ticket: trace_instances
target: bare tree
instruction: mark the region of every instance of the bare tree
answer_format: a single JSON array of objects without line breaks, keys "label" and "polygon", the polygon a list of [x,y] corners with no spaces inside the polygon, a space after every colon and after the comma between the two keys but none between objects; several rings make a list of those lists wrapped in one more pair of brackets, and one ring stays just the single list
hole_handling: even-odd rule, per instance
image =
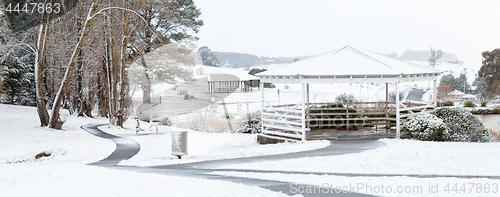
[{"label": "bare tree", "polygon": [[443,53],[440,49],[436,51],[436,50],[433,49],[433,47],[430,47],[431,56],[430,56],[429,60],[428,60],[431,67],[434,67],[436,64],[438,59],[442,57]]},{"label": "bare tree", "polygon": [[180,41],[187,38],[192,38],[191,33],[197,33],[199,29],[203,24],[203,21],[198,19],[202,12],[193,4],[195,3],[191,0],[175,0],[171,1],[157,0],[151,0],[147,1],[143,0],[138,2],[134,5],[137,10],[146,21],[146,24],[138,26],[135,32],[134,37],[129,40],[131,52],[133,59],[140,59],[143,67],[144,75],[146,78],[141,85],[141,89],[143,90],[143,103],[150,103],[151,82],[148,69],[147,61],[143,61],[145,55],[166,44],[173,42]]},{"label": "bare tree", "polygon": [[[191,38],[189,39],[185,39],[179,42],[167,44],[145,55],[140,59],[131,64],[130,77],[131,83],[138,85],[148,83],[152,84],[164,82],[172,84],[176,83],[176,79],[181,79],[185,81],[192,81],[192,69],[189,67],[194,66],[194,58],[190,55],[196,48],[195,40]],[[143,66],[147,64],[147,68]]]}]

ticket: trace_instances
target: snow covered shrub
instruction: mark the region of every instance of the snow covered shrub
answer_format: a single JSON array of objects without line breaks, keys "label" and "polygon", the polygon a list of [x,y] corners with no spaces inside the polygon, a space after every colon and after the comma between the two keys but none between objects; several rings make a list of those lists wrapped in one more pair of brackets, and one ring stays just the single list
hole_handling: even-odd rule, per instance
[{"label": "snow covered shrub", "polygon": [[235,126],[235,128],[236,132],[253,134],[260,133],[261,133],[261,116],[260,112],[255,112],[257,113],[250,113],[246,115],[239,120]]},{"label": "snow covered shrub", "polygon": [[[330,104],[322,105],[318,107],[316,106],[311,108],[310,111],[311,114],[315,113],[320,115],[312,115],[310,123],[311,127],[327,127],[346,128],[346,126],[340,126],[345,124],[346,122],[345,120],[341,120],[347,118],[347,110],[342,104],[338,103],[336,104]],[[356,126],[356,123],[363,123],[363,120],[358,120],[355,123],[351,121],[350,127]],[[356,109],[349,108],[348,113],[357,113]],[[349,115],[349,118],[358,118],[360,115]],[[346,114],[344,115],[331,115],[333,114]],[[317,119],[323,119],[321,120],[315,120]]]},{"label": "snow covered shrub", "polygon": [[488,130],[478,118],[468,111],[462,108],[448,108],[438,108],[434,113],[438,118],[442,119],[446,126],[450,134],[448,141],[467,142],[487,142],[491,140],[491,135]]},{"label": "snow covered shrub", "polygon": [[356,102],[354,95],[352,94],[347,95],[346,93],[343,93],[339,95],[335,98],[335,102],[340,103],[349,103]]},{"label": "snow covered shrub", "polygon": [[418,113],[411,116],[404,122],[402,129],[404,131],[403,135],[408,137],[417,139],[425,141],[445,141],[448,139],[449,135],[448,131],[444,122],[433,114],[425,113]]},{"label": "snow covered shrub", "polygon": [[488,102],[489,101],[483,100],[480,102],[481,107],[486,107],[486,106]]},{"label": "snow covered shrub", "polygon": [[464,103],[464,107],[473,107],[471,108],[477,107],[473,100],[466,100]]},{"label": "snow covered shrub", "polygon": [[229,131],[230,126],[235,123],[231,121],[235,118],[230,118],[228,119],[224,116],[219,115],[215,111],[208,109],[198,110],[198,111],[181,116],[177,116],[173,122],[175,122],[175,126],[183,128],[191,129],[197,131],[211,133],[224,133]]},{"label": "snow covered shrub", "polygon": [[454,102],[451,100],[448,100],[444,101],[438,101],[437,104],[438,107],[449,106],[454,106]]},{"label": "snow covered shrub", "polygon": [[160,121],[159,122],[160,125],[171,126],[172,124],[172,122],[170,118],[166,117]]}]

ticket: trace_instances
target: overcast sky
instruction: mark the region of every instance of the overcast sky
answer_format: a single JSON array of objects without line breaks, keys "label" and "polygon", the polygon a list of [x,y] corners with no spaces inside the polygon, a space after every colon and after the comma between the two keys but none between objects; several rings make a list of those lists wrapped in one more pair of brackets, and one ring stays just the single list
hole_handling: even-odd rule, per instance
[{"label": "overcast sky", "polygon": [[387,53],[397,52],[400,56],[405,49],[420,50],[428,50],[430,46],[448,52],[455,53],[461,60],[477,64],[481,63],[481,53],[486,50],[490,51],[500,47],[500,0],[306,0],[194,0],[196,5],[202,12],[201,18],[205,24],[197,35],[199,39],[199,46],[207,46],[214,51],[249,53],[261,56],[277,56],[292,57],[304,55],[313,55],[348,45],[358,48],[380,53]]}]

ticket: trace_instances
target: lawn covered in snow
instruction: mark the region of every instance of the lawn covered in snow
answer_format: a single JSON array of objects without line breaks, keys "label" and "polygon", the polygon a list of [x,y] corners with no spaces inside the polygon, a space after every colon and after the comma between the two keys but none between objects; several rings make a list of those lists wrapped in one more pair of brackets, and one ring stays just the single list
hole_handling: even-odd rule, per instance
[{"label": "lawn covered in snow", "polygon": [[[62,130],[55,130],[39,127],[39,123],[36,108],[0,104],[0,196],[141,196],[207,196],[211,195],[224,196],[284,196],[286,195],[259,188],[223,181],[197,179],[166,175],[148,174],[86,165],[106,158],[114,151],[115,145],[111,141],[99,138],[80,129],[80,125],[92,123],[107,123],[108,119],[100,119],[80,118],[68,115],[64,110],[62,116],[66,121]],[[193,142],[193,157],[181,161],[195,161],[209,158],[210,159],[245,156],[245,151],[249,154],[257,155],[281,153],[291,147],[300,147],[289,144],[276,145],[261,149],[253,141],[254,135],[246,135],[240,134],[233,138],[230,134],[216,134],[200,133],[194,134],[190,132]],[[140,143],[143,148],[137,157],[129,161],[128,166],[133,163],[151,165],[157,163],[168,163],[176,160],[170,159],[169,132],[163,130],[159,135],[154,132],[135,134],[134,130],[111,128],[121,132],[122,137],[131,137]],[[318,148],[326,146],[326,142],[317,142],[309,146],[302,145],[299,149],[290,149],[296,151],[305,149]],[[53,153],[50,157],[35,159],[35,155],[42,152]],[[208,157],[196,158],[197,151],[201,153],[205,144]],[[235,152],[218,155],[218,151],[224,151],[227,146]],[[242,143],[241,147],[236,146],[238,142]],[[128,121],[126,125],[133,125]],[[256,153],[249,153],[256,149]]]},{"label": "lawn covered in snow", "polygon": [[262,170],[277,169],[284,171],[321,172],[344,173],[381,174],[405,174],[428,175],[475,175],[500,176],[500,142],[482,143],[448,142],[434,142],[411,140],[385,139],[380,139],[387,145],[385,146],[357,153],[336,156],[316,157],[261,162],[249,164],[239,164],[220,166],[219,169],[245,169]]},{"label": "lawn covered in snow", "polygon": [[[130,166],[149,166],[175,164],[195,162],[211,160],[235,158],[259,156],[266,155],[289,153],[323,148],[331,144],[327,140],[318,141],[312,141],[293,143],[286,143],[261,145],[256,142],[257,134],[207,133],[173,127],[159,126],[158,135],[155,129],[149,131],[149,124],[144,122],[140,125],[147,130],[135,133],[135,123],[129,121],[124,125],[125,129],[113,127],[104,126],[98,127],[106,132],[119,136],[135,140],[140,144],[141,149],[137,155],[130,159],[120,162],[120,165]],[[171,130],[178,131],[188,131],[188,154],[179,159],[171,154]]]},{"label": "lawn covered in snow", "polygon": [[[369,177],[365,176],[355,177],[324,175],[292,174],[268,173],[238,172],[231,171],[229,172],[214,172],[213,174],[236,177],[249,178],[256,178],[265,180],[269,180],[291,182],[290,191],[296,194],[311,195],[311,193],[322,194],[335,195],[347,193],[360,193],[378,196],[427,196],[452,197],[461,196],[465,197],[476,196],[500,196],[500,180],[496,179],[474,178],[470,179],[456,178],[415,178],[403,176],[389,177]],[[299,188],[296,184],[303,184],[310,185],[309,189],[306,187]]]}]

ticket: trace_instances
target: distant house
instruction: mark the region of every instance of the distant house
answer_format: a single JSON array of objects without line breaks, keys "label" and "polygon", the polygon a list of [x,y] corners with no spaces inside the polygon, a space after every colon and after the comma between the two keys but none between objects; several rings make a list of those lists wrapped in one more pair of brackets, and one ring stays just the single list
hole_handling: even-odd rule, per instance
[{"label": "distant house", "polygon": [[477,86],[471,86],[470,91],[469,89],[466,93],[472,94],[475,95],[479,94],[479,90],[478,90]]},{"label": "distant house", "polygon": [[478,97],[475,95],[469,94],[465,94],[463,97],[463,99],[468,100],[478,101]]},{"label": "distant house", "polygon": [[207,74],[208,92],[211,93],[222,93],[243,92],[252,91],[252,81],[260,81],[260,79],[252,75],[246,74],[237,76],[232,74],[212,73]]},{"label": "distant house", "polygon": [[448,93],[448,96],[452,99],[462,99],[465,94],[462,92],[457,90],[453,90],[455,91]]}]

